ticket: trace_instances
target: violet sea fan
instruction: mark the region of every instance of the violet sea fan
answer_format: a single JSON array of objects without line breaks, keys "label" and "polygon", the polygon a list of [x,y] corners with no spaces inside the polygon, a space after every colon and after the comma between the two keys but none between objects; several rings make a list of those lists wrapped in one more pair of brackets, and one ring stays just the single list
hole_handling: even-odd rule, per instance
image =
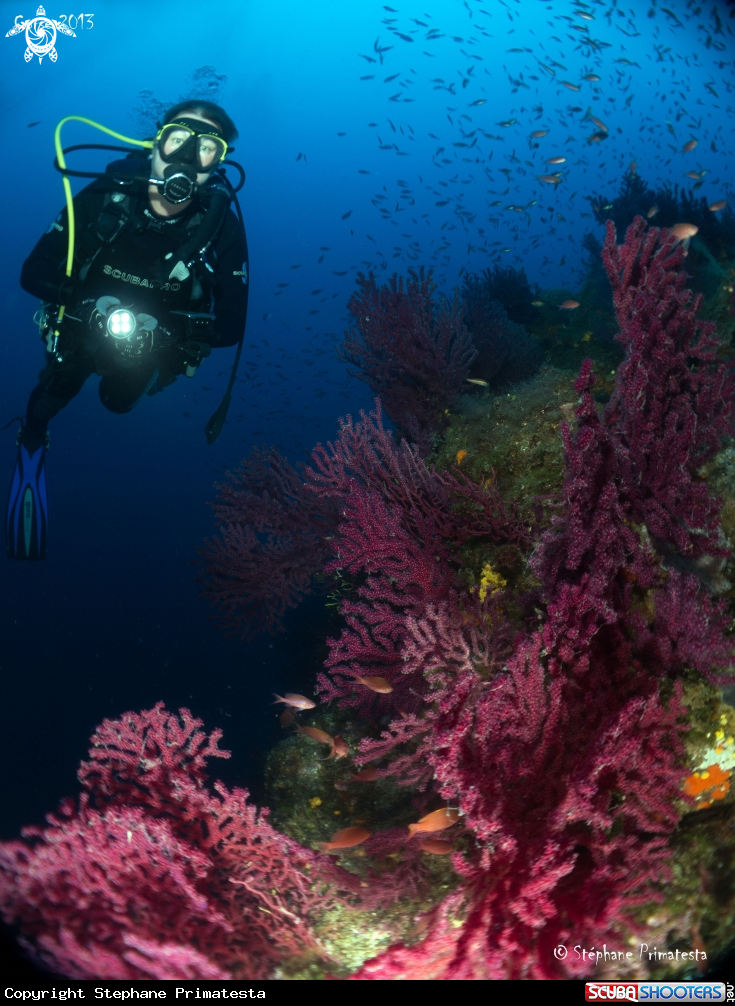
[{"label": "violet sea fan", "polygon": [[[404,441],[398,446],[383,425],[379,404],[376,411],[355,424],[350,417],[342,423],[339,440],[325,448],[319,444],[312,454],[313,467],[307,470],[307,482],[318,495],[340,500],[340,522],[332,546],[335,557],[328,563],[327,572],[348,571],[358,585],[354,597],[344,600],[340,610],[347,624],[339,639],[329,640],[328,674],[319,676],[319,687],[325,700],[338,699],[342,705],[374,708],[381,711],[393,706],[407,712],[416,707],[425,688],[421,672],[407,673],[402,648],[408,629],[408,619],[422,616],[428,605],[448,598],[459,583],[455,547],[474,536],[527,545],[529,533],[513,509],[503,502],[493,484],[480,487],[459,473],[439,475],[427,466],[416,449]],[[386,678],[395,690],[389,697],[374,697],[354,683],[356,677],[374,673]]]},{"label": "violet sea fan", "polygon": [[[594,378],[587,360],[578,378],[577,430],[563,425],[566,469],[563,491],[566,513],[543,538],[532,562],[547,601],[547,619],[529,639],[516,640],[512,657],[489,677],[468,652],[461,619],[443,617],[439,631],[425,619],[413,636],[412,651],[426,653],[424,703],[403,726],[396,722],[364,751],[389,758],[403,742],[414,745],[395,762],[407,778],[414,759],[427,763],[443,798],[463,811],[463,824],[476,837],[477,849],[452,861],[465,886],[432,916],[426,940],[412,948],[394,947],[358,971],[355,979],[438,978],[462,980],[571,977],[589,972],[587,962],[555,961],[553,946],[573,940],[587,946],[634,929],[633,908],[662,897],[661,885],[669,875],[667,841],[679,818],[676,803],[686,771],[680,683],[665,684],[693,668],[712,678],[729,657],[725,613],[691,573],[667,572],[644,530],[649,523],[667,533],[676,546],[702,556],[716,549],[717,502],[694,486],[690,475],[701,458],[710,456],[728,426],[733,393],[727,370],[715,357],[709,329],[697,322],[670,242],[636,222],[619,249],[609,232],[606,261],[617,268],[613,281],[626,356],[610,406],[601,420],[591,394]],[[670,455],[657,465],[653,447],[666,439]]]},{"label": "violet sea fan", "polygon": [[726,554],[718,532],[720,503],[696,475],[699,468],[714,456],[724,436],[732,430],[735,385],[731,365],[718,358],[714,325],[696,318],[702,297],[685,288],[686,276],[682,269],[683,252],[668,231],[648,227],[640,216],[630,225],[623,245],[615,245],[615,227],[609,222],[602,256],[611,284],[625,358],[618,371],[615,392],[605,412],[605,424],[617,437],[617,455],[631,520],[645,524],[657,547],[680,553],[687,559]]},{"label": "violet sea fan", "polygon": [[200,596],[207,598],[218,610],[218,618],[223,627],[248,639],[264,630],[272,634],[283,629],[283,617],[287,609],[295,607],[313,590],[316,576],[322,572],[328,553],[328,539],[334,532],[337,521],[337,507],[333,500],[315,495],[305,487],[303,475],[274,449],[264,450],[256,448],[234,473],[228,473],[229,481],[218,485],[219,497],[212,506],[218,526],[218,536],[208,540],[200,550],[201,570],[198,578],[203,585]]},{"label": "violet sea fan", "polygon": [[355,325],[346,331],[341,357],[356,369],[356,375],[365,381],[375,395],[379,395],[386,413],[402,434],[418,444],[424,454],[430,449],[432,435],[441,429],[444,410],[461,390],[476,353],[470,336],[463,322],[463,309],[457,293],[452,302],[442,299],[438,304],[434,298],[436,287],[431,270],[427,275],[422,267],[419,273],[411,271],[407,280],[394,274],[388,285],[378,286],[373,275],[357,274],[358,289],[347,304],[355,319]]},{"label": "violet sea fan", "polygon": [[254,808],[244,790],[205,785],[204,765],[209,756],[229,757],[218,748],[219,730],[207,736],[186,708],[176,716],[159,703],[152,709],[104,721],[93,734],[90,761],[82,764],[78,775],[85,789],[77,807],[68,799],[43,828],[24,828],[24,841],[0,842],[0,913],[6,923],[19,926],[31,955],[55,972],[76,978],[270,978],[277,963],[303,949],[319,950],[309,923],[313,913],[328,909],[359,890],[357,880],[329,860],[275,831],[267,821],[267,811]]},{"label": "violet sea fan", "polygon": [[472,376],[486,381],[494,390],[530,378],[537,371],[541,361],[541,350],[538,342],[519,322],[532,320],[537,311],[532,305],[532,294],[523,270],[519,273],[511,267],[504,271],[495,266],[495,271],[485,270],[481,278],[472,273],[465,278],[462,291],[466,310],[465,321],[477,350],[471,369]]}]

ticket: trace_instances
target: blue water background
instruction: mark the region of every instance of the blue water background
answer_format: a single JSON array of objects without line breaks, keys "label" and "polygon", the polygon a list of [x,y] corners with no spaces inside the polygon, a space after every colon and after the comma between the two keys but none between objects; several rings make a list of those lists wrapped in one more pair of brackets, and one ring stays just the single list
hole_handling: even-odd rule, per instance
[{"label": "blue water background", "polygon": [[[336,431],[338,416],[370,405],[369,392],[337,361],[334,350],[349,319],[346,308],[357,270],[374,267],[380,278],[418,265],[435,266],[441,290],[451,294],[463,269],[480,270],[496,262],[524,266],[533,284],[578,290],[584,232],[602,233],[584,196],[616,194],[623,173],[633,160],[648,184],[690,184],[685,171],[707,169],[701,193],[711,201],[728,197],[733,161],[733,23],[726,4],[670,2],[589,3],[483,0],[419,0],[390,4],[330,0],[154,4],[105,1],[92,5],[94,27],[57,40],[58,62],[23,62],[24,38],[0,38],[0,88],[5,144],[2,173],[0,425],[23,411],[43,358],[32,316],[38,304],[17,285],[22,262],[63,204],[61,179],[52,167],[54,124],[66,114],[83,114],[125,134],[140,136],[141,90],[168,104],[190,91],[192,72],[208,64],[227,79],[216,94],[241,130],[235,156],[248,170],[242,201],[250,247],[251,299],[243,366],[227,424],[215,446],[208,447],[201,429],[220,401],[235,350],[216,351],[192,381],[183,379],[123,417],[108,414],[97,400],[96,379],[53,421],[48,466],[51,518],[49,558],[40,564],[0,561],[0,787],[0,837],[11,837],[77,790],[75,770],[96,723],[164,700],[171,709],[185,704],[211,728],[222,726],[234,760],[215,765],[218,774],[261,795],[264,755],[279,735],[270,693],[284,689],[309,692],[321,657],[321,604],[316,600],[289,620],[289,634],[247,645],[219,633],[193,582],[196,548],[212,530],[213,483],[257,444],[275,444],[295,462]],[[555,154],[568,157],[558,189],[537,180]],[[12,474],[15,425],[0,437],[0,473]],[[64,143],[105,142],[99,133],[74,123],[64,133]],[[609,140],[587,144],[596,127],[580,120],[588,108],[609,127]],[[35,11],[14,1],[0,3],[0,25]],[[573,24],[610,46],[593,52]],[[532,151],[528,134],[542,127],[551,131]],[[680,151],[691,137],[700,142],[690,155]],[[599,85],[580,80],[589,71],[602,76]],[[48,17],[74,12],[53,4]],[[426,41],[431,27],[444,37]]]}]

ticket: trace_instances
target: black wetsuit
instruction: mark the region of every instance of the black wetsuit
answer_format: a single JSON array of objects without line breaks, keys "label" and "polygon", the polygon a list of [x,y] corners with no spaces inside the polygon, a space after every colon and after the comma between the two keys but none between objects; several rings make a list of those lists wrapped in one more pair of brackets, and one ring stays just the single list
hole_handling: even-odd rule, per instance
[{"label": "black wetsuit", "polygon": [[[210,312],[215,315],[214,334],[207,342],[214,348],[236,345],[244,330],[247,308],[246,239],[232,210],[228,210],[219,234],[206,258],[213,270],[198,269],[201,281],[192,274],[183,283],[168,278],[164,257],[186,243],[201,212],[197,198],[177,217],[162,218],[152,212],[147,197],[147,186],[138,186],[126,203],[130,212],[122,229],[109,244],[93,239],[94,256],[90,264],[84,262],[85,236],[95,232],[115,184],[103,178],[81,191],[74,199],[78,249],[71,281],[65,275],[67,251],[67,213],[66,208],[39,241],[22,267],[21,285],[27,292],[52,305],[65,304],[69,318],[64,324],[59,344],[62,361],[51,356],[29,400],[24,430],[31,440],[45,435],[46,423],[77,394],[91,373],[102,375],[99,392],[102,403],[114,413],[127,413],[147,390],[150,395],[186,372],[187,363],[199,363],[191,349],[183,349],[186,338],[182,320],[168,313],[172,311]],[[97,298],[111,295],[136,314],[145,312],[158,320],[152,347],[133,362],[121,362],[111,341],[88,323]]]}]

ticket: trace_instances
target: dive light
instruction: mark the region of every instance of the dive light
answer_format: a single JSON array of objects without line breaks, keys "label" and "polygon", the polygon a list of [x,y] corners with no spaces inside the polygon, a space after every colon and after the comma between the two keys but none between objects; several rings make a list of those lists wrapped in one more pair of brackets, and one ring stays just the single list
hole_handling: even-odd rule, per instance
[{"label": "dive light", "polygon": [[107,317],[106,325],[108,334],[115,339],[129,339],[134,333],[137,326],[136,319],[132,312],[124,308],[120,308],[110,312]]}]

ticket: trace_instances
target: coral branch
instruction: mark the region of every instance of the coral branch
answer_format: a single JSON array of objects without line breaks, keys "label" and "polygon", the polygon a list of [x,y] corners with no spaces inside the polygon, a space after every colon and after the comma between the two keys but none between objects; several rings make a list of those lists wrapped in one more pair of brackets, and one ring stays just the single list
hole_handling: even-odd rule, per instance
[{"label": "coral branch", "polygon": [[20,925],[30,954],[55,972],[77,978],[269,977],[277,963],[303,949],[320,949],[310,927],[313,916],[358,891],[357,879],[336,867],[330,859],[303,847],[270,827],[266,813],[249,804],[246,792],[215,783],[213,793],[205,784],[205,758],[228,756],[217,748],[220,730],[207,736],[186,708],[175,717],[159,703],[154,709],[104,722],[93,735],[89,762],[81,764],[79,776],[85,789],[77,809],[67,800],[58,816],[49,815],[47,828],[25,828],[23,841],[0,843],[0,912],[7,923]]},{"label": "coral branch", "polygon": [[432,299],[436,288],[431,271],[425,275],[423,267],[419,273],[410,272],[408,281],[394,274],[389,284],[378,287],[372,274],[367,277],[358,273],[358,290],[349,301],[348,307],[355,319],[355,326],[346,332],[342,354],[344,359],[356,369],[357,375],[367,382],[373,393],[380,396],[387,414],[397,427],[426,453],[431,445],[431,435],[441,428],[444,410],[461,389],[476,353],[463,322],[463,310],[457,293],[452,303],[443,300],[438,304]]},{"label": "coral branch", "polygon": [[219,537],[208,540],[200,551],[202,570],[198,579],[205,585],[200,593],[219,609],[219,620],[224,627],[250,638],[263,630],[272,633],[283,629],[283,615],[312,591],[315,575],[321,572],[328,549],[328,540],[336,525],[336,509],[332,501],[309,492],[304,486],[302,475],[274,450],[265,451],[256,448],[235,473],[228,473],[230,481],[219,485],[220,498],[212,505],[219,528]]}]

